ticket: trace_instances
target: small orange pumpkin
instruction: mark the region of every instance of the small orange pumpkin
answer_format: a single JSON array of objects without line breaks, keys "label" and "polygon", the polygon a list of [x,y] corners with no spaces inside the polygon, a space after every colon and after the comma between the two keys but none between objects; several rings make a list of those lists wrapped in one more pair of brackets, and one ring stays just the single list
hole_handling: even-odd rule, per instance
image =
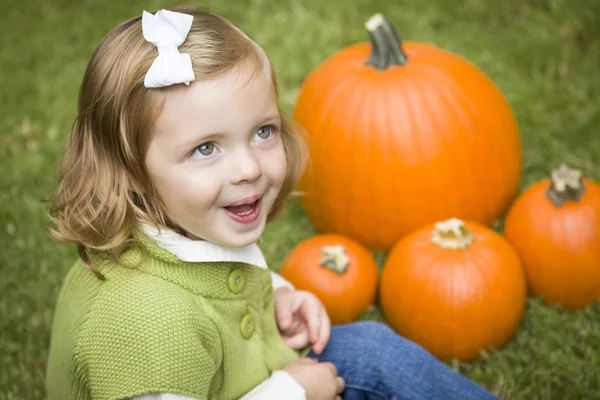
[{"label": "small orange pumpkin", "polygon": [[359,315],[375,303],[379,271],[376,262],[368,251],[356,241],[342,235],[332,234],[323,234],[314,236],[305,240],[296,246],[287,257],[281,267],[280,274],[294,285],[296,289],[310,291],[318,297],[326,309],[333,324],[340,324],[355,321]]},{"label": "small orange pumpkin", "polygon": [[425,225],[454,216],[490,225],[502,216],[519,191],[522,153],[517,121],[508,102],[493,81],[471,62],[451,52],[424,42],[400,42],[393,25],[378,13],[366,23],[372,43],[356,43],[333,54],[311,72],[302,85],[293,114],[294,118],[307,132],[311,162],[301,178],[298,187],[303,194],[300,199],[307,214],[319,233],[340,233],[356,239],[370,250],[388,251],[402,236]]},{"label": "small orange pumpkin", "polygon": [[499,349],[505,345],[517,330],[524,315],[526,299],[526,286],[524,272],[517,254],[507,241],[494,231],[477,223],[452,219],[417,230],[408,235],[394,246],[385,262],[380,285],[381,306],[389,323],[400,334],[421,345],[441,360],[457,359],[467,361],[475,360],[481,351],[491,347]]},{"label": "small orange pumpkin", "polygon": [[600,184],[582,176],[580,171],[571,169],[564,164],[551,172],[551,176],[532,185],[522,193],[509,210],[504,227],[504,236],[515,248],[522,260],[531,294],[542,297],[547,304],[561,304],[568,309],[577,309],[596,302],[600,299]]}]

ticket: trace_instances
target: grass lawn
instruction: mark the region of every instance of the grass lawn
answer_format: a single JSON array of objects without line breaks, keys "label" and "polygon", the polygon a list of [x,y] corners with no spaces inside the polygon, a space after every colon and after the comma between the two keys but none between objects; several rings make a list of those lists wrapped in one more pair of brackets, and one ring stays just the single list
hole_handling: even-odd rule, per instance
[{"label": "grass lawn", "polygon": [[[224,14],[254,37],[268,51],[279,75],[284,109],[291,112],[300,82],[323,59],[340,48],[367,38],[362,24],[375,12],[382,12],[396,25],[402,38],[431,42],[460,54],[477,64],[497,83],[514,108],[521,128],[525,156],[523,187],[545,176],[550,168],[564,161],[582,169],[590,177],[600,181],[600,3],[596,0],[430,0],[209,0],[192,2]],[[88,59],[100,39],[120,20],[176,2],[171,1],[45,0],[2,0],[0,23],[0,233],[0,399],[44,399],[43,385],[53,307],[64,275],[76,256],[74,249],[53,243],[44,233],[46,218],[40,200],[49,194],[54,182],[57,157],[75,116],[78,88]],[[600,399],[600,304],[572,314],[529,298],[524,324],[507,347],[471,364],[453,363],[453,367],[505,399]],[[275,270],[297,242],[315,233],[297,201],[293,200],[284,215],[267,229],[264,245],[267,260]],[[381,313],[375,310],[362,318],[382,319]]]}]

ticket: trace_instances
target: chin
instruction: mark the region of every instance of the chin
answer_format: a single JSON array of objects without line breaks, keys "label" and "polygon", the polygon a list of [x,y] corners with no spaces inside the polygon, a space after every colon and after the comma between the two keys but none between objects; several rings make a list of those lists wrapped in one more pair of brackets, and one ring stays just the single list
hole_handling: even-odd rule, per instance
[{"label": "chin", "polygon": [[232,239],[234,240],[229,240],[222,243],[224,245],[228,247],[232,247],[237,248],[245,247],[254,243],[258,242],[259,238],[260,240],[260,234],[258,237],[255,235],[235,235],[238,236]]},{"label": "chin", "polygon": [[255,228],[247,232],[228,232],[223,235],[223,240],[222,244],[229,247],[233,247],[237,248],[241,247],[245,247],[254,243],[258,242],[263,232],[264,228],[264,222]]}]

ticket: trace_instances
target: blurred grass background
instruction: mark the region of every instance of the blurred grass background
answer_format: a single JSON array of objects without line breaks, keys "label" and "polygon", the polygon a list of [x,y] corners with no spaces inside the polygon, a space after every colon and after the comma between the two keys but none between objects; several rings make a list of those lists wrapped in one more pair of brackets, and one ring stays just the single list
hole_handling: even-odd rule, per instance
[{"label": "blurred grass background", "polygon": [[[496,82],[513,106],[520,125],[525,159],[523,187],[547,175],[549,169],[563,161],[582,169],[587,176],[600,181],[600,104],[600,2],[596,0],[327,0],[212,0],[189,2],[223,14],[251,35],[269,54],[279,75],[284,109],[290,114],[302,79],[327,56],[345,46],[368,38],[362,25],[374,12],[382,12],[393,22],[404,40],[428,41],[455,52],[474,62]],[[123,19],[179,2],[170,1],[46,0],[2,0],[0,18],[0,265],[0,399],[45,399],[44,377],[53,307],[64,275],[76,256],[74,249],[53,243],[44,233],[46,218],[40,199],[47,197],[54,185],[57,158],[75,116],[78,88],[88,59],[103,36]],[[529,298],[526,317],[519,332],[505,349],[486,355],[473,364],[451,363],[453,367],[505,399],[600,399],[600,305],[571,313]],[[297,201],[293,199],[283,217],[268,227],[263,247],[269,264],[276,270],[288,252],[301,240],[315,233]],[[382,320],[382,314],[376,309],[362,318]]]}]

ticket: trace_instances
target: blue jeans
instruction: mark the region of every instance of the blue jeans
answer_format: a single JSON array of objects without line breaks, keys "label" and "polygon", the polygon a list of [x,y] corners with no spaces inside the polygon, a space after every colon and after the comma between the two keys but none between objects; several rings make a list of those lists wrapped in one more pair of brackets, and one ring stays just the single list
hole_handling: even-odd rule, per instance
[{"label": "blue jeans", "polygon": [[483,400],[499,399],[479,385],[453,370],[426,351],[420,346],[400,336],[385,324],[373,322],[358,322],[332,327],[330,342],[321,354],[317,355],[311,351],[307,356],[319,360],[333,363],[337,368],[339,376],[343,377],[346,383],[346,389],[343,394],[344,400]]}]

